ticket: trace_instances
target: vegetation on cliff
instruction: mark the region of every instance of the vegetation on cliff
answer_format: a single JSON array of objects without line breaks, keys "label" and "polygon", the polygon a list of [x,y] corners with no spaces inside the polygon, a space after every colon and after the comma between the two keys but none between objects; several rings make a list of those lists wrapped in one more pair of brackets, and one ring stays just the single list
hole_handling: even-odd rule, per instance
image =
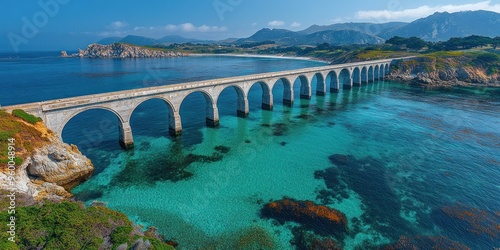
[{"label": "vegetation on cliff", "polygon": [[24,159],[33,152],[34,149],[40,147],[49,143],[49,137],[52,136],[52,132],[45,128],[38,118],[27,114],[24,111],[18,110],[12,115],[3,110],[0,110],[0,171],[3,170],[7,167],[8,157],[8,138],[15,138],[16,152],[16,164],[21,164]]},{"label": "vegetation on cliff", "polygon": [[[24,207],[18,207],[16,210],[16,243],[10,242],[3,231],[4,236],[0,240],[0,249],[10,250],[19,249],[115,249],[122,244],[126,244],[129,248],[135,245],[142,244],[150,247],[146,249],[168,250],[166,249],[175,249],[166,243],[162,238],[149,231],[143,234],[139,228],[135,228],[133,224],[125,215],[102,206],[94,206],[86,207],[81,203],[65,201],[60,203],[47,202],[42,204]],[[0,214],[1,221],[9,221],[10,214],[6,211],[2,211]],[[9,206],[2,206],[3,209]]]}]

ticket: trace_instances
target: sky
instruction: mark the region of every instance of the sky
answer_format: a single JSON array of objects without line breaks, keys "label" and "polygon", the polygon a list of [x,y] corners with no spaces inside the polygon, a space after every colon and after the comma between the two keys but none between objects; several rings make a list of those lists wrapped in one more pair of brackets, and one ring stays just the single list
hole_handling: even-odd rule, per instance
[{"label": "sky", "polygon": [[159,38],[169,35],[179,35],[190,38],[217,40],[246,37],[263,28],[278,28],[299,31],[315,24],[324,25],[346,22],[367,22],[380,23],[394,21],[410,22],[437,12],[453,12],[471,10],[487,10],[500,12],[500,0],[420,0],[416,1],[400,0],[352,0],[348,1],[320,0],[148,0],[141,1],[120,0],[0,0],[0,51],[16,52],[21,51],[52,50],[75,50],[106,37],[136,35]]}]

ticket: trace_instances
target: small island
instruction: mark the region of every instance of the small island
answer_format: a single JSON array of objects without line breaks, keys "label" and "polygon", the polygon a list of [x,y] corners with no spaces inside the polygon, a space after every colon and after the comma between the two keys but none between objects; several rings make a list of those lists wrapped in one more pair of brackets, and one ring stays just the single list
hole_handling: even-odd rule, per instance
[{"label": "small island", "polygon": [[109,45],[91,44],[84,50],[79,49],[79,52],[74,54],[68,55],[66,51],[61,51],[61,57],[68,57],[91,58],[163,58],[178,57],[187,56],[187,54],[156,48],[147,48],[139,46],[126,44],[122,43],[116,43]]}]

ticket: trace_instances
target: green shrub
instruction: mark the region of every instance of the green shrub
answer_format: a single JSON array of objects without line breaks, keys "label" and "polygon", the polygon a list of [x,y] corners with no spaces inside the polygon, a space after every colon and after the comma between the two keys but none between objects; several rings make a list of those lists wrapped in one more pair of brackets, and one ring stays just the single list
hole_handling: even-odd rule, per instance
[{"label": "green shrub", "polygon": [[16,117],[20,118],[27,122],[32,124],[36,124],[38,122],[43,120],[40,118],[27,113],[24,110],[18,109],[12,111],[12,115]]},{"label": "green shrub", "polygon": [[118,246],[124,243],[129,243],[133,229],[133,227],[131,226],[118,226],[113,232],[111,236],[111,240],[114,245],[114,246]]}]

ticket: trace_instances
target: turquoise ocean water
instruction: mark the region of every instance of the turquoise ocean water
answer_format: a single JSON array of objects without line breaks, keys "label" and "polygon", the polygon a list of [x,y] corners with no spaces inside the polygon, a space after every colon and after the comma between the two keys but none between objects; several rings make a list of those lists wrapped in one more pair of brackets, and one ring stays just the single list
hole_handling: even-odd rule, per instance
[{"label": "turquoise ocean water", "polygon": [[[166,238],[179,242],[179,249],[258,249],[257,243],[277,249],[302,249],[310,238],[334,239],[345,249],[379,249],[382,245],[408,241],[424,248],[434,241],[443,244],[462,244],[474,249],[492,249],[499,246],[500,193],[500,90],[485,88],[460,88],[444,90],[427,90],[387,81],[380,81],[321,97],[313,95],[311,100],[296,100],[292,108],[281,105],[283,88],[280,83],[273,89],[275,106],[273,111],[260,110],[262,90],[258,84],[254,85],[249,96],[251,111],[247,119],[236,117],[236,93],[230,88],[219,97],[220,128],[205,127],[205,103],[200,93],[189,96],[181,108],[183,135],[177,138],[168,136],[168,116],[166,104],[153,99],[139,106],[132,118],[135,149],[128,151],[121,150],[118,144],[118,131],[116,117],[106,111],[88,111],[70,120],[63,133],[64,141],[78,145],[94,162],[96,169],[93,177],[73,190],[78,198],[88,203],[97,200],[106,202],[109,207],[124,212],[138,224],[157,227]],[[260,58],[203,57],[145,60],[108,60],[64,59],[43,55],[35,55],[30,58],[0,59],[2,85],[9,87],[21,86],[9,94],[0,93],[2,105],[35,101],[154,85],[323,65],[318,62],[295,60]],[[261,217],[260,210],[266,202],[283,199],[308,200],[337,209],[347,215],[349,228],[344,235],[319,235],[301,224],[292,222],[282,223]],[[296,94],[301,85],[295,82]]]}]

